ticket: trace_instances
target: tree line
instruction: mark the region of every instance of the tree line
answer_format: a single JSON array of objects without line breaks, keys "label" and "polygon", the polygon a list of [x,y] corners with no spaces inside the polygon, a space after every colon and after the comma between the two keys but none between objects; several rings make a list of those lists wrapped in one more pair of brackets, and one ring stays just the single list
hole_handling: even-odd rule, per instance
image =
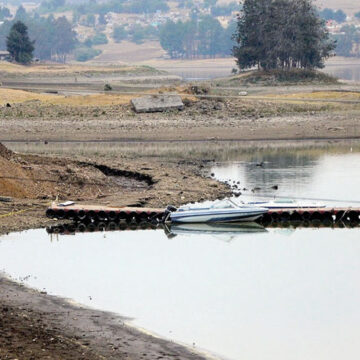
[{"label": "tree line", "polygon": [[324,68],[324,60],[331,56],[335,47],[335,43],[329,36],[324,20],[320,18],[317,10],[311,0],[244,0],[242,12],[238,17],[236,33],[234,37],[237,43],[233,50],[233,54],[240,69],[256,67],[263,70],[301,68]]},{"label": "tree line", "polygon": [[13,25],[19,21],[26,25],[30,39],[33,43],[34,49],[33,53],[35,57],[44,60],[50,60],[62,62],[65,62],[68,54],[72,52],[77,42],[75,33],[72,28],[72,24],[64,16],[56,19],[51,15],[47,17],[42,17],[37,14],[30,16],[20,5],[13,20],[6,20],[0,27],[0,49],[6,49],[6,44],[7,38]]},{"label": "tree line", "polygon": [[168,21],[160,30],[159,37],[162,48],[167,51],[168,55],[172,58],[182,58],[189,59],[201,57],[205,57],[213,58],[217,56],[227,56],[231,55],[231,51],[234,44],[232,36],[236,28],[235,22],[231,23],[227,28],[223,28],[218,20],[210,16],[205,16],[197,18],[186,21]]}]

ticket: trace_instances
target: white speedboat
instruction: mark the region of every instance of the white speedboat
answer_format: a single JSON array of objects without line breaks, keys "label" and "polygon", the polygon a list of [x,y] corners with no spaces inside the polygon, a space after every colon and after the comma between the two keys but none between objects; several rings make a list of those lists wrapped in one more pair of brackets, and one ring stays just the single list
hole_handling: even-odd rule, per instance
[{"label": "white speedboat", "polygon": [[207,207],[195,207],[187,206],[181,207],[175,211],[169,213],[170,220],[175,223],[198,223],[219,222],[223,223],[232,222],[251,222],[256,220],[269,211],[268,209],[260,207],[239,205],[229,199],[218,201],[216,201]]},{"label": "white speedboat", "polygon": [[295,209],[302,208],[300,209],[307,208],[321,208],[327,206],[323,204],[316,202],[298,201],[291,199],[276,199],[278,200],[264,201],[246,202],[242,202],[241,205],[246,206],[252,206],[270,209]]}]

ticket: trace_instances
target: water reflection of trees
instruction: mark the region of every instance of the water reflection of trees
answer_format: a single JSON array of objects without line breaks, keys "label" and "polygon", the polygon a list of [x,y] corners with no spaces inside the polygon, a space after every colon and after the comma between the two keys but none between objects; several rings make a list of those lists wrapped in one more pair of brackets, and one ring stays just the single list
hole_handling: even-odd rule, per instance
[{"label": "water reflection of trees", "polygon": [[[317,159],[309,155],[301,155],[294,153],[284,153],[275,155],[271,154],[263,156],[256,155],[252,162],[245,164],[246,172],[245,170],[246,182],[262,188],[262,192],[274,192],[271,188],[271,186],[280,184],[289,190],[296,190],[297,187],[311,182],[311,179],[314,173],[314,168],[318,162]],[[258,162],[260,157],[265,164],[264,167],[253,166],[253,162]]]}]

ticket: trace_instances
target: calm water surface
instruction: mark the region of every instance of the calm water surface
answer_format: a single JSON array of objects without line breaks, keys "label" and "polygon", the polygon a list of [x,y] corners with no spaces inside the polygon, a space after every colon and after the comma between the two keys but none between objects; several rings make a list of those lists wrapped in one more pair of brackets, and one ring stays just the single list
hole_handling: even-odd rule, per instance
[{"label": "calm water surface", "polygon": [[[43,230],[34,230],[0,237],[0,269],[19,281],[25,279],[27,285],[73,299],[82,304],[119,313],[132,318],[132,323],[169,338],[212,352],[228,359],[287,359],[327,359],[358,359],[360,355],[358,336],[360,329],[360,244],[359,229],[268,229],[227,226],[214,228],[194,227],[173,227],[171,237],[161,229],[151,230],[77,234],[73,236],[50,236]],[[278,184],[277,196],[289,195],[353,201],[360,200],[360,154],[350,153],[329,155],[296,152],[264,155],[257,153],[247,155],[246,160],[220,163],[212,169],[218,178],[239,180],[244,187],[262,187],[261,195],[274,196],[271,185]],[[265,161],[262,169],[255,166],[256,161]]]}]

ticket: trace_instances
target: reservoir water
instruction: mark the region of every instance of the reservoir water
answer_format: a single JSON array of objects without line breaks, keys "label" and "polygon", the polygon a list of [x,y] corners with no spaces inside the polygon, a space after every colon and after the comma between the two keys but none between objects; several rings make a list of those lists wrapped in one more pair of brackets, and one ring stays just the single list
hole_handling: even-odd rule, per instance
[{"label": "reservoir water", "polygon": [[[358,359],[360,355],[358,336],[360,329],[360,236],[359,228],[263,228],[253,225],[245,226],[232,225],[209,227],[203,226],[183,227],[175,226],[168,229],[108,232],[80,233],[73,235],[50,235],[43,229],[10,234],[0,238],[0,270],[17,281],[52,294],[72,299],[81,304],[117,313],[128,317],[131,323],[163,336],[215,354],[224,359],[276,360],[321,359]],[[350,147],[340,152],[295,150],[289,151],[251,152],[236,159],[216,163],[211,170],[219,180],[239,181],[246,198],[257,196],[275,197],[288,196],[314,198],[334,203],[352,203],[359,206],[360,194],[360,154]]]}]

